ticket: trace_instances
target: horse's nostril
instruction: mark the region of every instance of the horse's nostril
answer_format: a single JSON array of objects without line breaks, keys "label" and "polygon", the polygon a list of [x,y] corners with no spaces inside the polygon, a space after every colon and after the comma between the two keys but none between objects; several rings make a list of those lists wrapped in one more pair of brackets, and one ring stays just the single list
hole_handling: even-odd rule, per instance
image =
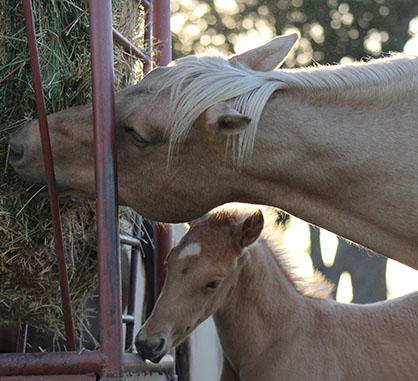
[{"label": "horse's nostril", "polygon": [[165,338],[161,338],[160,341],[159,345],[158,346],[155,350],[155,353],[160,353],[164,349],[166,342]]},{"label": "horse's nostril", "polygon": [[12,164],[16,164],[23,159],[24,155],[24,147],[22,144],[11,142],[9,143],[10,145],[9,162]]}]

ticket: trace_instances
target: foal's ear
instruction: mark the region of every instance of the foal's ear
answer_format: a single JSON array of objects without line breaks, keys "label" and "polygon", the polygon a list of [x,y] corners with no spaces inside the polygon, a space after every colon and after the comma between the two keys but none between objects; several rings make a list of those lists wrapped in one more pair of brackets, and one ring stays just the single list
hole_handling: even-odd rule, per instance
[{"label": "foal's ear", "polygon": [[260,209],[251,215],[243,222],[238,226],[238,243],[241,248],[245,248],[255,242],[260,235],[264,225],[264,221],[263,214]]},{"label": "foal's ear", "polygon": [[238,63],[253,70],[266,72],[271,71],[280,66],[284,61],[295,44],[299,37],[296,33],[280,36],[273,39],[267,43],[261,46],[230,58],[230,63],[233,65]]},{"label": "foal's ear", "polygon": [[211,129],[215,129],[225,135],[234,135],[239,133],[247,128],[251,120],[250,118],[240,113],[231,107],[232,106],[225,102],[219,102],[212,106],[207,109],[205,113],[207,126]]}]

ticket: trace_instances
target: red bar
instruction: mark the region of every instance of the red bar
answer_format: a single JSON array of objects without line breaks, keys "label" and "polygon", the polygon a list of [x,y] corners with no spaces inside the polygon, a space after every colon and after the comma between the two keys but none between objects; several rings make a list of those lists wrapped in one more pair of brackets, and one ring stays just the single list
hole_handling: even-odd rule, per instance
[{"label": "red bar", "polygon": [[130,41],[123,35],[115,29],[113,27],[112,31],[114,40],[118,42],[124,49],[124,51],[128,53],[133,55],[144,62],[145,63],[149,63],[151,59],[147,56],[138,48]]},{"label": "red bar", "polygon": [[48,187],[56,247],[61,295],[63,304],[64,322],[68,349],[73,352],[76,347],[74,333],[68,282],[66,270],[64,250],[63,244],[56,184],[48,128],[44,99],[36,38],[35,35],[34,23],[31,0],[22,0],[29,48],[30,58],[37,108],[43,155]]},{"label": "red bar", "polygon": [[96,205],[98,250],[100,326],[100,342],[105,358],[102,380],[122,377],[122,333],[120,289],[119,234],[117,192],[116,143],[114,109],[113,47],[112,32],[112,5],[110,0],[89,0],[90,31],[92,75],[93,112],[94,128],[95,162]]},{"label": "red bar", "polygon": [[[152,2],[152,32],[155,43],[153,49],[156,53],[156,57],[155,61],[158,66],[166,66],[171,60],[171,42],[170,19],[170,0],[157,0]],[[157,299],[166,278],[166,268],[164,264],[167,255],[172,245],[172,227],[169,225],[164,225],[164,228],[158,225],[155,229],[155,257],[154,261],[155,277],[155,299]]]},{"label": "red bar", "polygon": [[96,351],[94,352],[84,352],[79,354],[75,352],[56,352],[13,354],[0,354],[0,376],[22,375],[59,374],[76,374],[99,373],[101,368],[104,364],[105,358],[101,352]]},{"label": "red bar", "polygon": [[[145,11],[145,22],[144,39],[145,51],[147,55],[151,57],[151,53],[152,37],[151,39],[152,33],[152,4],[150,3],[148,7]],[[151,62],[145,62],[143,67],[143,71],[144,75],[148,73],[152,69],[153,63]]]},{"label": "red bar", "polygon": [[171,47],[170,12],[170,0],[157,0],[152,2],[152,32],[155,43],[153,48],[156,53],[156,57],[155,61],[158,66],[165,66],[172,60]]}]

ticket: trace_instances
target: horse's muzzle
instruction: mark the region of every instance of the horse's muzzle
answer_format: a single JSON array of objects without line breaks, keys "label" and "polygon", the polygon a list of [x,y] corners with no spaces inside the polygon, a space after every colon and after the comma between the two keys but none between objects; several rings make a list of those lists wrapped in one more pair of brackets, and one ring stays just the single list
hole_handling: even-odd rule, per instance
[{"label": "horse's muzzle", "polygon": [[21,163],[24,161],[25,151],[24,145],[13,141],[13,137],[9,142],[10,149],[9,154],[9,162],[13,167],[17,167]]}]

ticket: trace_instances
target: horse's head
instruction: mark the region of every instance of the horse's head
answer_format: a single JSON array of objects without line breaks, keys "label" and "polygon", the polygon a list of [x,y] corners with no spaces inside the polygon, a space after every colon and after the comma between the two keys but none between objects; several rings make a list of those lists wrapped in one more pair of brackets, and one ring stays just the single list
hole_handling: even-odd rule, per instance
[{"label": "horse's head", "polygon": [[[218,82],[217,75],[224,78],[231,77],[223,70],[228,67],[241,75],[241,80],[233,81],[240,84],[245,71],[237,69],[245,67],[253,71],[265,71],[274,69],[286,56],[296,40],[295,34],[277,38],[265,45],[242,54],[228,58],[217,56],[192,56],[179,59],[168,66],[155,69],[136,85],[117,93],[115,98],[119,193],[120,203],[130,206],[146,217],[159,221],[176,222],[195,219],[215,207],[226,202],[242,200],[245,189],[232,161],[226,153],[230,137],[239,135],[248,128],[251,119],[239,112],[233,105],[234,94],[230,94],[224,88],[210,91],[211,85]],[[94,197],[94,174],[92,112],[91,104],[66,110],[49,116],[48,120],[52,150],[58,186],[64,193],[85,197]],[[40,140],[37,121],[32,121],[10,140],[10,163],[21,176],[31,182],[45,183]]]},{"label": "horse's head", "polygon": [[262,230],[264,222],[262,212],[259,210],[244,219],[225,213],[207,215],[192,223],[189,230],[178,246],[172,249],[167,259],[168,267],[167,278],[159,298],[150,317],[145,323],[135,339],[135,343],[138,351],[144,357],[157,362],[173,347],[180,343],[201,323],[229,302],[228,295],[233,291],[239,276],[239,270],[244,262],[247,249],[259,236]]}]

